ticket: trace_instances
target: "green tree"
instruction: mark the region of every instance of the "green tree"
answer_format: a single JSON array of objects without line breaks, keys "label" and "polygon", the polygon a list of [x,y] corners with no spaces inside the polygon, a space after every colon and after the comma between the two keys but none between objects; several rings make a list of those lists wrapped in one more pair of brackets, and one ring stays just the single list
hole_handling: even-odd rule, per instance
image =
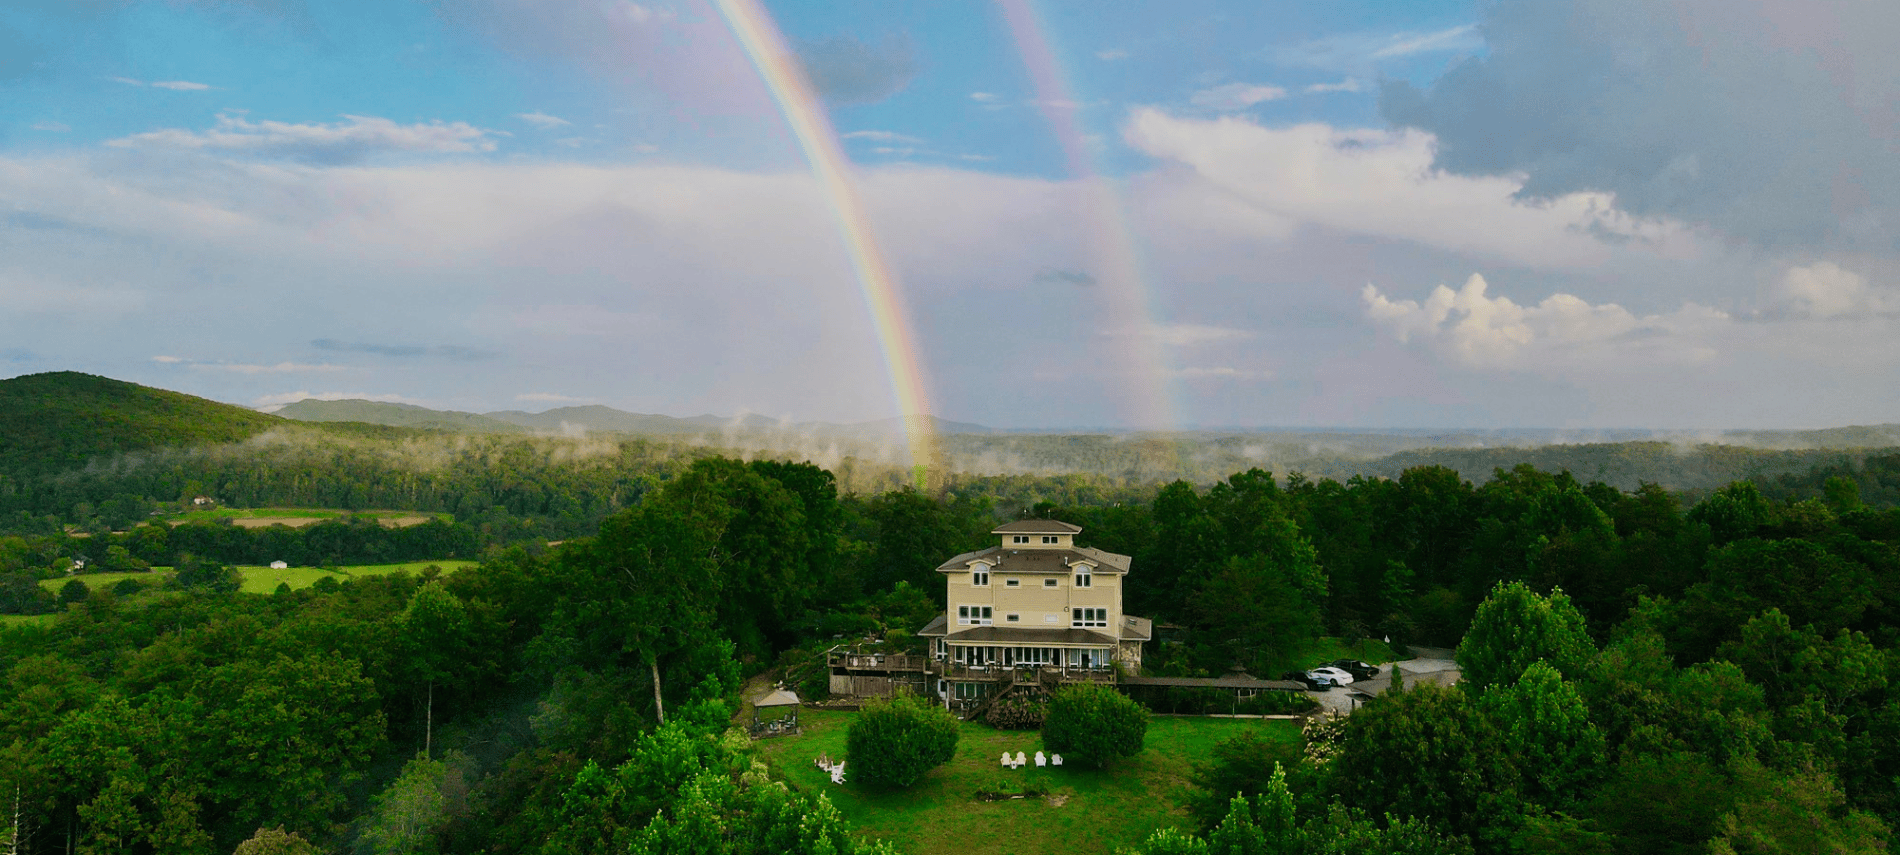
[{"label": "green tree", "polygon": [[1106,685],[1090,682],[1073,684],[1060,688],[1051,698],[1042,730],[1042,742],[1050,752],[1064,755],[1065,761],[1102,766],[1117,758],[1132,757],[1144,750],[1148,711],[1135,701]]},{"label": "green tree", "polygon": [[452,685],[477,668],[470,629],[470,619],[462,601],[438,581],[431,581],[416,589],[397,620],[398,637],[403,645],[403,657],[418,679],[425,684],[425,726],[424,757],[431,753],[436,688],[438,684]]},{"label": "green tree", "polygon": [[1585,629],[1584,619],[1559,588],[1548,597],[1540,596],[1521,582],[1499,583],[1479,607],[1456,654],[1466,685],[1475,690],[1514,683],[1532,663],[1543,659],[1565,676],[1579,675],[1596,650]]},{"label": "green tree", "polygon": [[1400,808],[1457,832],[1471,834],[1487,823],[1487,804],[1510,792],[1511,776],[1490,723],[1475,709],[1466,692],[1423,684],[1395,696],[1383,696],[1367,704],[1344,721],[1333,758],[1325,767],[1331,789],[1347,806],[1375,812]]},{"label": "green tree", "polygon": [[1585,703],[1574,685],[1570,684],[1549,664],[1541,660],[1530,665],[1513,685],[1489,687],[1480,699],[1480,707],[1489,718],[1500,739],[1495,747],[1516,766],[1520,792],[1526,799],[1550,807],[1562,807],[1588,793],[1601,776],[1608,761],[1604,734],[1589,718]]},{"label": "green tree", "polygon": [[852,779],[886,787],[909,787],[931,770],[953,758],[960,733],[959,723],[950,712],[934,705],[926,705],[907,695],[901,695],[893,700],[869,703],[852,722],[847,734],[846,750]]},{"label": "green tree", "polygon": [[259,828],[252,837],[240,843],[234,851],[232,855],[322,855],[322,850],[296,833],[286,831],[281,825],[273,828]]},{"label": "green tree", "polygon": [[85,601],[90,594],[90,589],[84,582],[77,579],[73,579],[67,582],[60,590],[58,600],[61,606],[67,606]]},{"label": "green tree", "polygon": [[451,802],[450,791],[466,790],[466,785],[461,779],[469,758],[458,752],[451,752],[442,759],[436,760],[420,755],[407,762],[396,780],[374,799],[361,837],[375,855],[422,855],[436,851],[436,834],[450,818]]},{"label": "green tree", "polygon": [[1820,773],[1805,773],[1775,780],[1764,798],[1748,800],[1736,806],[1736,810],[1723,816],[1718,826],[1719,836],[1710,842],[1709,855],[1874,855],[1887,852],[1891,830],[1875,816],[1862,810],[1847,810],[1847,800],[1830,776]]}]

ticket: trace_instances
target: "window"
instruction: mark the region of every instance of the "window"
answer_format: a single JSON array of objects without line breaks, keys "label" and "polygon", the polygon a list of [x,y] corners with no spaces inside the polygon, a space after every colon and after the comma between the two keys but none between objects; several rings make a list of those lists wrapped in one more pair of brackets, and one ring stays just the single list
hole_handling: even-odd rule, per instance
[{"label": "window", "polygon": [[1075,573],[1073,583],[1075,587],[1082,588],[1087,588],[1092,587],[1092,581],[1091,566],[1084,564],[1079,564],[1074,567]]},{"label": "window", "polygon": [[1046,535],[1041,537],[1041,542],[1044,544],[1059,544],[1059,537]]},{"label": "window", "polygon": [[971,581],[972,586],[976,586],[980,587],[989,585],[989,565],[985,564],[978,564],[973,566]]},{"label": "window", "polygon": [[958,606],[958,621],[960,625],[992,625],[992,606]]},{"label": "window", "polygon": [[1015,623],[1020,621],[1020,614],[1006,614],[1006,622]]},{"label": "window", "polygon": [[1027,535],[1014,535],[1012,538],[1012,543],[1019,544],[1026,544],[1030,543],[1030,537]]},{"label": "window", "polygon": [[1020,580],[1015,578],[1008,578],[1005,583],[1006,587],[1019,587]]},{"label": "window", "polygon": [[1048,588],[1053,588],[1058,586],[1058,580],[1052,578],[1044,579],[1043,587]]},{"label": "window", "polygon": [[954,697],[959,700],[973,700],[981,698],[984,694],[985,685],[980,683],[954,683],[953,688]]},{"label": "window", "polygon": [[1108,623],[1108,610],[1104,608],[1071,608],[1072,619],[1071,623],[1072,627],[1106,627]]}]

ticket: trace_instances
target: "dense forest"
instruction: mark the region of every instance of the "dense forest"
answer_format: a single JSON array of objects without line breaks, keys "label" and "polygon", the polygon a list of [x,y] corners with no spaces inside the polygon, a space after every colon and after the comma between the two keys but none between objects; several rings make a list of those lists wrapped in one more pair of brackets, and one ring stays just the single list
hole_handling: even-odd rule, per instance
[{"label": "dense forest", "polygon": [[[1688,496],[1650,483],[1627,489],[1527,464],[1499,467],[1478,483],[1443,465],[1340,480],[1244,469],[1210,484],[1015,475],[875,490],[842,489],[839,474],[811,463],[683,453],[629,438],[579,461],[560,457],[552,440],[454,438],[468,456],[405,485],[384,454],[406,442],[417,453],[450,447],[439,434],[314,434],[308,444],[273,445],[268,430],[225,450],[150,448],[45,474],[15,470],[11,530],[0,538],[0,604],[49,617],[0,625],[1,844],[16,852],[900,852],[858,837],[822,796],[792,788],[729,725],[745,679],[763,674],[823,697],[822,651],[843,639],[919,651],[913,632],[943,607],[938,562],[986,543],[999,521],[1034,516],[1081,524],[1084,544],[1134,556],[1125,606],[1171,629],[1143,663],[1160,676],[1290,669],[1313,637],[1389,637],[1398,645],[1455,647],[1464,683],[1395,690],[1340,721],[1315,721],[1296,747],[1237,739],[1194,775],[1181,828],[1150,838],[1142,852],[1880,852],[1900,809],[1900,508],[1900,455],[1876,454]],[[281,503],[299,488],[318,506],[436,510],[451,516],[402,529],[348,516],[299,529],[150,521],[202,490],[226,504]],[[238,591],[228,566],[269,557],[311,563],[480,557],[474,568],[360,577],[258,595]],[[154,584],[85,585],[89,572],[154,568]],[[277,467],[314,447],[363,467]]]}]

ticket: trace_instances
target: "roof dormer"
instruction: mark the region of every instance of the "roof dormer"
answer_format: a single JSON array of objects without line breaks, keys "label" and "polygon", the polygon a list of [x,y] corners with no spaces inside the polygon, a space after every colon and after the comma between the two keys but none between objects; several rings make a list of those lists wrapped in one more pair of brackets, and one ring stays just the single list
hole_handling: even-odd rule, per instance
[{"label": "roof dormer", "polygon": [[1082,530],[1080,526],[1054,520],[1019,520],[1002,525],[993,530],[992,534],[1001,536],[1001,545],[1008,549],[1074,549],[1074,536]]}]

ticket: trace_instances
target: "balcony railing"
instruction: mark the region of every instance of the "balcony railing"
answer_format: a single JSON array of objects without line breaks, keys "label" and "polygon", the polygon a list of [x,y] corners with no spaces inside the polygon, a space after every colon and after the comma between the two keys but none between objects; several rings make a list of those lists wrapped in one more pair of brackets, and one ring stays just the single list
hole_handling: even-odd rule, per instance
[{"label": "balcony railing", "polygon": [[899,654],[834,653],[831,657],[829,665],[857,670],[902,671],[927,671],[930,661],[927,657]]},{"label": "balcony railing", "polygon": [[1018,684],[1092,682],[1114,683],[1118,671],[1110,666],[1095,667],[1044,665],[972,665],[950,662],[940,664],[942,669],[939,673],[946,679],[967,681],[1010,682]]}]

